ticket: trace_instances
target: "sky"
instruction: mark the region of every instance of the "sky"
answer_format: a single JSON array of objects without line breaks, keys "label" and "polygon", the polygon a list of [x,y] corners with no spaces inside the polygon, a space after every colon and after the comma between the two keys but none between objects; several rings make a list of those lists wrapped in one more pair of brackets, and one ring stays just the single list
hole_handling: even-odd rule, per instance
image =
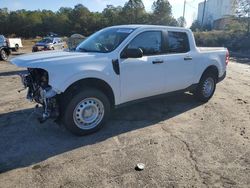
[{"label": "sky", "polygon": [[[13,10],[24,9],[31,10],[44,9],[48,9],[53,11],[57,11],[60,7],[69,7],[73,8],[75,5],[80,3],[87,7],[90,11],[96,11],[101,12],[106,6],[107,5],[111,5],[109,4],[116,6],[120,5],[122,6],[129,0],[0,0],[0,8],[8,8],[8,10]],[[187,22],[187,27],[191,26],[192,22],[196,19],[198,10],[198,3],[204,0],[187,0],[185,18]],[[174,18],[178,18],[183,15],[184,0],[169,0],[169,1],[172,6],[172,11]],[[152,5],[155,0],[143,0],[144,6],[145,4],[146,11],[150,12],[151,10]]]}]

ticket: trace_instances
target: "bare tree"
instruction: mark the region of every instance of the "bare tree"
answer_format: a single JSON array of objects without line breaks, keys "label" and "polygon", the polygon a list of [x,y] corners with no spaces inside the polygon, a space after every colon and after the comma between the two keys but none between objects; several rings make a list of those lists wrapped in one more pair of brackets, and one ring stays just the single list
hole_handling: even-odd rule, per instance
[{"label": "bare tree", "polygon": [[249,35],[250,31],[250,0],[236,0],[237,4],[236,13],[237,16],[241,17],[245,17],[247,20],[247,31]]},{"label": "bare tree", "polygon": [[186,22],[185,18],[181,16],[181,17],[178,18],[177,21],[179,27],[185,27],[186,26]]}]

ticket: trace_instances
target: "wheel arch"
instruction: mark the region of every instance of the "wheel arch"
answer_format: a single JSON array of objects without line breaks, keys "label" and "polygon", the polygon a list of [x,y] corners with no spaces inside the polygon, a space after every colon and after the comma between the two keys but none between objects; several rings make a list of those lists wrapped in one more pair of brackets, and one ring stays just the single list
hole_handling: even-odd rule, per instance
[{"label": "wheel arch", "polygon": [[108,98],[112,107],[116,106],[115,105],[115,95],[113,90],[111,86],[105,81],[101,79],[97,78],[89,77],[91,78],[84,78],[74,82],[64,91],[63,95],[72,95],[78,90],[81,88],[88,87],[94,88],[99,90],[103,92]]},{"label": "wheel arch", "polygon": [[10,50],[8,48],[4,47],[2,48],[0,48],[0,51],[3,50],[9,55],[10,54]]},{"label": "wheel arch", "polygon": [[216,78],[218,82],[219,75],[219,71],[218,67],[214,65],[212,65],[208,66],[203,72],[202,75],[201,75],[199,80],[201,80],[203,75],[209,72],[210,73],[214,74],[216,77]]}]

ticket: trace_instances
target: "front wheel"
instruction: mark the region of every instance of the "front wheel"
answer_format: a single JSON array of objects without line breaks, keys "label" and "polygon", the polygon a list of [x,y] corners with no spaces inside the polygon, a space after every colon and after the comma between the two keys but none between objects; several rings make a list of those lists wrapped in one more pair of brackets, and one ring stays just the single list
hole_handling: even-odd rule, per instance
[{"label": "front wheel", "polygon": [[71,98],[66,97],[65,101],[70,100],[67,105],[62,117],[63,123],[68,130],[74,134],[79,135],[84,135],[89,134],[95,132],[101,128],[102,128],[105,122],[108,118],[110,113],[110,103],[108,99],[105,94],[98,90],[90,88],[80,92],[75,95]]},{"label": "front wheel", "polygon": [[215,75],[212,73],[208,72],[204,74],[201,79],[195,92],[195,94],[199,101],[206,102],[212,97],[215,91],[216,87],[217,80]]},{"label": "front wheel", "polygon": [[6,61],[8,58],[8,54],[3,48],[0,52],[0,59]]}]

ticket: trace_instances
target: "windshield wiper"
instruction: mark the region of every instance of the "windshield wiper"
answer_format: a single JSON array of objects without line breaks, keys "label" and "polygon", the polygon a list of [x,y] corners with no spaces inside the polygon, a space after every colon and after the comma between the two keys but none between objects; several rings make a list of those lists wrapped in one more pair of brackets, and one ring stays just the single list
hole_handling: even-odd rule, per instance
[{"label": "windshield wiper", "polygon": [[81,52],[93,52],[102,53],[106,53],[101,51],[95,50],[90,50],[83,48],[78,48],[77,50]]},{"label": "windshield wiper", "polygon": [[88,52],[88,50],[84,48],[78,48],[78,50],[80,50],[82,52]]}]

